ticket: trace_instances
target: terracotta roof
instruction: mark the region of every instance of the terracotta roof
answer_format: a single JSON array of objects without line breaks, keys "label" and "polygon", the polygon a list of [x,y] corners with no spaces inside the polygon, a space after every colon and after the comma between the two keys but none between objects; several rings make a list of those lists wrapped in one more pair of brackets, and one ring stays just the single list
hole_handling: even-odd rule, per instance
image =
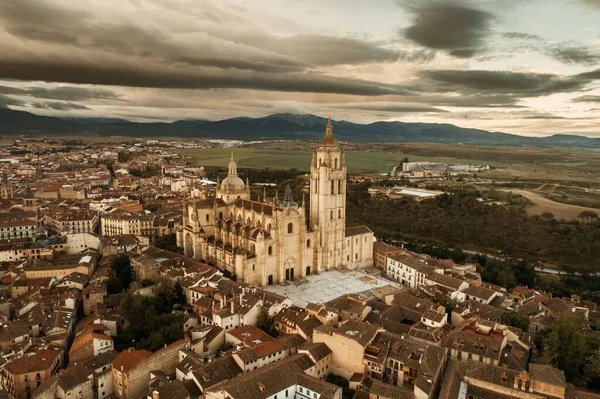
[{"label": "terracotta roof", "polygon": [[47,349],[42,349],[31,355],[26,355],[20,358],[14,360],[6,364],[4,367],[9,373],[16,374],[21,374],[44,370],[51,367],[60,355],[61,352]]},{"label": "terracotta roof", "polygon": [[109,336],[102,334],[96,333],[89,331],[85,333],[81,334],[75,338],[71,347],[70,353],[73,353],[95,339],[108,340],[113,340]]},{"label": "terracotta roof", "polygon": [[[275,339],[256,327],[246,325],[235,329],[227,333],[243,343],[244,346],[254,349],[257,357],[263,357],[273,353],[284,349],[283,345]],[[244,351],[246,352],[251,353],[248,351]]]},{"label": "terracotta roof", "polygon": [[111,362],[113,369],[127,373],[137,366],[141,361],[149,358],[153,354],[146,350],[137,350],[129,349],[123,351]]}]

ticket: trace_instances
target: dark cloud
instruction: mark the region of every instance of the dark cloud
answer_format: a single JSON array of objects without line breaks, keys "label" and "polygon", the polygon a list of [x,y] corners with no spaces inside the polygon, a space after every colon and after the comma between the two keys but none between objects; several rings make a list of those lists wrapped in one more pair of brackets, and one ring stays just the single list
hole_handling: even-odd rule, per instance
[{"label": "dark cloud", "polygon": [[340,78],[314,73],[302,73],[270,74],[246,71],[229,71],[204,68],[177,68],[148,63],[119,63],[113,60],[93,62],[78,62],[73,59],[52,61],[40,61],[33,59],[12,60],[5,57],[0,59],[0,78],[8,78],[22,80],[38,80],[79,84],[92,84],[139,87],[201,89],[229,89],[233,88],[293,92],[330,93],[372,96],[387,95],[400,95],[409,93],[402,86],[357,79]]},{"label": "dark cloud", "polygon": [[0,94],[0,108],[8,108],[8,106],[24,106],[25,104],[24,102],[14,98]]},{"label": "dark cloud", "polygon": [[512,39],[535,40],[539,41],[543,40],[540,36],[532,34],[520,32],[504,32],[506,33],[502,33],[502,37]]},{"label": "dark cloud", "polygon": [[41,102],[39,103],[32,103],[31,106],[35,108],[61,111],[80,110],[91,110],[86,106],[70,102]]},{"label": "dark cloud", "polygon": [[538,115],[531,115],[523,117],[523,119],[543,120],[550,120],[565,119],[569,119],[567,118],[555,115],[547,114],[540,114]]},{"label": "dark cloud", "polygon": [[[314,34],[309,34],[281,37],[253,31],[237,35],[224,29],[220,32],[190,32],[178,35],[161,31],[155,27],[150,28],[132,23],[104,22],[92,19],[86,12],[79,13],[57,6],[53,8],[43,2],[42,10],[49,10],[47,17],[41,19],[37,11],[40,1],[24,0],[11,4],[0,3],[0,18],[6,31],[17,37],[37,41],[71,46],[76,48],[137,56],[168,64],[181,64],[228,69],[240,69],[274,73],[299,72],[313,66],[391,62],[399,61],[428,62],[436,55],[430,51],[402,51],[385,47],[371,41]],[[64,29],[65,25],[69,26],[68,30]]]},{"label": "dark cloud", "polygon": [[557,75],[549,74],[502,71],[478,70],[429,70],[420,73],[421,77],[433,84],[433,89],[442,92],[454,92],[464,94],[486,93],[499,94],[511,94],[523,97],[532,97],[543,96],[563,92],[573,92],[581,90],[591,81],[581,76],[567,77],[561,77]]},{"label": "dark cloud", "polygon": [[25,87],[0,86],[0,93],[8,95],[14,95],[48,99],[68,101],[81,101],[93,99],[117,99],[121,96],[111,90],[95,88],[87,88],[83,87],[69,86],[50,88],[39,87],[35,86]]},{"label": "dark cloud", "polygon": [[591,71],[582,73],[577,75],[576,76],[583,79],[587,79],[596,80],[600,79],[600,69],[598,69]]},{"label": "dark cloud", "polygon": [[332,108],[341,109],[350,109],[370,111],[376,111],[396,113],[426,112],[449,112],[442,109],[420,104],[415,104],[395,103],[391,102],[387,103],[382,102],[376,103],[368,103],[352,103],[335,105],[331,105]]},{"label": "dark cloud", "polygon": [[409,96],[404,98],[408,101],[416,101],[435,106],[445,106],[471,108],[517,108],[522,107],[517,104],[520,99],[512,95],[494,94],[490,95],[470,94],[464,94],[459,96],[455,95],[438,95],[433,94],[429,95],[422,95],[414,98]]},{"label": "dark cloud", "polygon": [[419,1],[414,3],[402,3],[407,10],[414,14],[414,24],[404,31],[405,37],[425,47],[438,50],[445,50],[455,57],[466,58],[471,57],[483,49],[485,40],[490,32],[490,26],[493,19],[492,14],[458,3],[438,1]]},{"label": "dark cloud", "polygon": [[600,54],[588,46],[579,46],[555,45],[546,49],[546,53],[553,58],[563,63],[568,64],[591,65],[597,65],[600,61]]},{"label": "dark cloud", "polygon": [[600,103],[600,96],[589,95],[585,95],[583,96],[577,97],[573,99],[572,98],[572,102],[583,103],[589,103],[587,102],[594,103]]},{"label": "dark cloud", "polygon": [[187,64],[191,66],[208,66],[227,69],[244,69],[268,72],[280,72],[299,71],[307,67],[306,63],[286,56],[216,37],[203,32],[188,35],[188,40],[178,38],[170,32],[161,31],[156,27],[148,28],[132,23],[104,22],[85,12],[75,11],[42,1],[22,0],[14,2],[0,2],[0,20],[5,31],[18,38],[53,44],[66,45],[72,48],[86,49],[116,54],[141,57],[167,64]]},{"label": "dark cloud", "polygon": [[249,44],[292,57],[303,60],[312,65],[321,66],[348,64],[385,63],[400,61],[415,62],[430,62],[435,56],[435,52],[428,50],[403,51],[385,47],[376,42],[351,38],[330,36],[314,34],[304,34],[283,38],[264,35],[257,35],[236,39]]}]

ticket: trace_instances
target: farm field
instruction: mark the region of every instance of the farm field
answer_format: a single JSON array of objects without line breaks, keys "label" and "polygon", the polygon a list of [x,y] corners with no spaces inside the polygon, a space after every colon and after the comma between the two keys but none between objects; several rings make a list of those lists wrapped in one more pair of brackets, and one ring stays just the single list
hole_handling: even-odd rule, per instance
[{"label": "farm field", "polygon": [[[191,157],[191,163],[206,166],[218,166],[225,167],[229,161],[232,151],[239,168],[260,168],[283,169],[295,168],[304,171],[308,170],[312,154],[311,150],[289,149],[263,149],[242,147],[233,149],[229,148],[201,148],[176,150],[178,154]],[[407,155],[411,161],[428,161],[432,160],[440,162],[465,164],[476,163],[476,160],[463,158],[417,156],[408,154],[366,150],[355,150],[351,149],[346,151],[346,156],[349,173],[378,175],[389,171],[390,166],[397,164]],[[499,167],[502,163],[495,162]],[[312,143],[306,143],[307,148]]]},{"label": "farm field", "polygon": [[[460,164],[488,165],[493,168],[478,175],[489,180],[501,181],[538,182],[542,183],[553,182],[569,185],[573,182],[580,182],[584,184],[600,184],[598,177],[600,173],[600,153],[580,150],[576,151],[555,149],[510,147],[473,146],[453,144],[408,143],[379,143],[369,144],[345,143],[349,173],[378,175],[389,171],[390,166],[397,164],[405,157],[412,161],[429,161]],[[311,150],[315,143],[295,141],[276,141],[237,148],[200,148],[175,150],[179,154],[190,157],[193,164],[225,167],[233,150],[240,167],[281,169],[294,168],[307,171],[311,156]]]},{"label": "farm field", "polygon": [[527,212],[531,215],[539,215],[545,212],[549,212],[553,214],[556,219],[566,219],[564,220],[575,219],[582,212],[587,210],[596,212],[596,213],[600,214],[600,209],[590,208],[556,202],[546,198],[536,193],[529,191],[517,189],[505,190],[517,194],[522,195],[531,201],[533,205],[527,208]]}]

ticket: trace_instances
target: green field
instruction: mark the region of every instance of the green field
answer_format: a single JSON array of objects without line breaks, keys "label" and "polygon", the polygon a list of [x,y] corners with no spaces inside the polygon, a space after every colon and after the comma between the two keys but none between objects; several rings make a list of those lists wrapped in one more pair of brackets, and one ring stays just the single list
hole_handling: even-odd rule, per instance
[{"label": "green field", "polygon": [[[294,168],[308,172],[312,154],[310,150],[239,148],[232,149],[222,148],[198,148],[196,149],[183,149],[175,151],[184,156],[189,156],[193,164],[205,166],[217,166],[226,167],[233,151],[238,167],[257,168],[285,169]],[[366,151],[348,150],[346,156],[349,173],[375,174],[387,173],[391,165],[398,164],[407,155],[411,161],[434,161],[465,164],[471,163],[476,164],[477,160],[447,157],[441,157],[415,156],[410,154],[394,153],[379,151]],[[493,163],[500,166],[500,162]]]}]

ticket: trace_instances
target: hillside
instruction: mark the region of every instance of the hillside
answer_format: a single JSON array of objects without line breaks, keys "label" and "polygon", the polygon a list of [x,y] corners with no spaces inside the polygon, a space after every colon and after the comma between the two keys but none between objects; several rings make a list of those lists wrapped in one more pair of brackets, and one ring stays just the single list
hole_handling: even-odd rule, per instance
[{"label": "hillside", "polygon": [[[217,121],[195,120],[182,120],[169,123],[164,122],[140,123],[117,119],[91,118],[73,118],[65,119],[41,116],[26,112],[0,108],[0,135],[34,135],[38,136],[71,134],[105,136],[206,138],[253,140],[315,140],[322,136],[326,119],[312,115],[276,114],[261,118],[240,117]],[[377,122],[369,124],[359,124],[346,121],[335,121],[336,136],[343,141],[457,143],[487,145],[517,145],[600,148],[600,139],[564,134],[541,138],[527,137],[504,133],[465,128],[449,124],[390,122]]]}]

